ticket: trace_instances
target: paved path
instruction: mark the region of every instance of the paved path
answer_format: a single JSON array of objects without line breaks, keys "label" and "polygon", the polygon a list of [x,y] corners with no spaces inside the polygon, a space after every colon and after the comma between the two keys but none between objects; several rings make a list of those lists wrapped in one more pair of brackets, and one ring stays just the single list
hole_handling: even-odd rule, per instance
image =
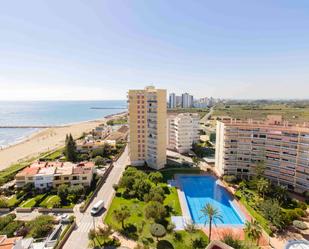
[{"label": "paved path", "polygon": [[122,155],[118,160],[118,161],[114,163],[114,167],[110,173],[106,181],[98,193],[96,198],[92,202],[88,208],[85,213],[80,213],[78,204],[74,207],[74,215],[76,216],[77,228],[74,230],[66,243],[63,248],[66,249],[83,249],[88,248],[88,231],[95,226],[93,224],[94,222],[96,227],[98,224],[102,224],[102,217],[104,213],[98,216],[94,217],[91,216],[90,211],[93,206],[96,202],[100,200],[104,200],[105,204],[105,208],[109,206],[113,198],[114,194],[113,184],[118,183],[119,180],[125,168],[125,166],[129,164],[128,152],[128,148],[127,146]]}]

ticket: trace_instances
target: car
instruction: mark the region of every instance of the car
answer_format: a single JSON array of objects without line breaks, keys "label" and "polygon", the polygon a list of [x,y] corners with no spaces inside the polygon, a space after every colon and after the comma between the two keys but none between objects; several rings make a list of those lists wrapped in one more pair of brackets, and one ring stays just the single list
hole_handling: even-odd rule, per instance
[{"label": "car", "polygon": [[97,214],[99,212],[104,208],[104,202],[105,201],[101,200],[99,201],[95,204],[91,210],[91,215],[93,216]]},{"label": "car", "polygon": [[69,215],[67,214],[62,214],[60,218],[60,220],[61,224],[65,224],[70,222],[69,217]]}]

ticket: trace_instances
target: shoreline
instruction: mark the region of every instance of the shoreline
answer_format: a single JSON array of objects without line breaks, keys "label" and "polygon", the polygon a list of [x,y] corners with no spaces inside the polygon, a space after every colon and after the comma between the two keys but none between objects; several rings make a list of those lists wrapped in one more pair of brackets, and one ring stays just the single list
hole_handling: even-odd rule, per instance
[{"label": "shoreline", "polygon": [[46,128],[40,129],[13,144],[0,149],[0,170],[2,170],[17,162],[38,156],[42,153],[57,149],[59,147],[64,145],[65,135],[71,133],[74,138],[77,138],[82,135],[83,132],[88,132],[100,124],[105,123],[109,120],[114,118],[118,116],[123,116],[128,112],[120,112],[92,120],[83,121],[60,125],[56,127]]}]

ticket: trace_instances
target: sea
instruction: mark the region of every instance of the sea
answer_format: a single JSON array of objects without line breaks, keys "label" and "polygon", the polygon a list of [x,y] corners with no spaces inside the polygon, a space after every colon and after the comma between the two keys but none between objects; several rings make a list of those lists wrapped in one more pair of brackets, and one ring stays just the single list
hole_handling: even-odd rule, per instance
[{"label": "sea", "polygon": [[[101,101],[0,101],[0,126],[25,126],[48,125],[63,125],[98,119],[110,115],[126,111],[127,105],[125,100],[103,100]],[[0,128],[0,148],[4,148],[10,145],[18,143],[38,130],[38,128]]]}]

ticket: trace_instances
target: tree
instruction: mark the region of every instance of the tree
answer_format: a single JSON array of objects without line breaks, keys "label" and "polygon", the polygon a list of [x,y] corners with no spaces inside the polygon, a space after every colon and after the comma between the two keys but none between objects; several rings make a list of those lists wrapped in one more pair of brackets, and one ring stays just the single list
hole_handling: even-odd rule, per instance
[{"label": "tree", "polygon": [[144,200],[147,202],[152,201],[156,201],[162,203],[163,203],[164,197],[164,193],[165,195],[163,188],[159,186],[154,186],[156,187],[151,187],[150,191],[144,195]]},{"label": "tree", "polygon": [[216,133],[214,132],[212,132],[209,137],[209,140],[213,143],[217,142],[216,141]]},{"label": "tree", "polygon": [[262,234],[262,230],[259,224],[256,220],[251,221],[253,222],[246,221],[244,231],[250,240],[257,242],[256,243],[257,246],[258,244],[259,238],[260,238]]},{"label": "tree", "polygon": [[63,184],[59,186],[57,190],[57,194],[60,198],[62,204],[66,203],[68,195],[68,186],[64,184]]},{"label": "tree", "polygon": [[88,235],[88,239],[93,241],[93,245],[95,245],[96,231],[95,229],[90,229]]},{"label": "tree", "polygon": [[288,189],[284,186],[278,185],[280,186],[275,186],[273,192],[274,199],[275,197],[281,205],[287,202],[289,198],[287,190]]},{"label": "tree", "polygon": [[73,185],[68,188],[68,194],[72,196],[72,201],[75,202],[76,202],[79,197],[83,195],[85,190],[83,186],[79,184],[80,185]]},{"label": "tree", "polygon": [[65,146],[64,153],[67,161],[75,162],[77,158],[76,148],[76,144],[71,134],[67,135],[66,134]]},{"label": "tree", "polygon": [[105,159],[101,156],[96,156],[94,160],[94,164],[97,166],[101,166],[105,164]]},{"label": "tree", "polygon": [[155,221],[159,221],[163,219],[166,215],[166,210],[164,206],[160,203],[156,201],[152,201],[148,203],[145,208],[145,215],[147,219],[151,218],[155,220]]},{"label": "tree", "polygon": [[153,182],[156,185],[161,182],[163,181],[163,175],[159,172],[151,172],[148,176],[149,180]]},{"label": "tree", "polygon": [[120,209],[117,209],[113,211],[113,217],[114,217],[116,221],[121,223],[122,229],[124,229],[124,222],[127,218],[131,217],[129,216],[131,215],[129,210],[127,206],[121,206]]},{"label": "tree", "polygon": [[264,199],[265,194],[269,189],[270,184],[269,181],[264,178],[260,178],[257,182],[257,190],[260,195],[262,195],[263,199]]},{"label": "tree", "polygon": [[205,218],[205,227],[207,223],[207,220],[209,220],[209,241],[211,241],[212,223],[215,219],[218,219],[222,221],[222,217],[219,212],[219,210],[214,207],[209,203],[206,203],[201,210],[202,216],[203,217]]},{"label": "tree", "polygon": [[164,237],[166,234],[166,230],[164,226],[160,224],[155,223],[153,224],[152,224],[150,228],[150,232],[152,235],[152,236],[156,237],[157,241],[159,241],[159,238]]},{"label": "tree", "polygon": [[139,200],[143,200],[145,194],[149,193],[149,192],[151,188],[151,184],[148,179],[136,179],[133,185],[133,189],[135,192],[136,196]]},{"label": "tree", "polygon": [[265,167],[265,162],[261,161],[262,162],[258,162],[255,168],[255,177],[257,178],[261,178],[264,174],[266,166]]}]

